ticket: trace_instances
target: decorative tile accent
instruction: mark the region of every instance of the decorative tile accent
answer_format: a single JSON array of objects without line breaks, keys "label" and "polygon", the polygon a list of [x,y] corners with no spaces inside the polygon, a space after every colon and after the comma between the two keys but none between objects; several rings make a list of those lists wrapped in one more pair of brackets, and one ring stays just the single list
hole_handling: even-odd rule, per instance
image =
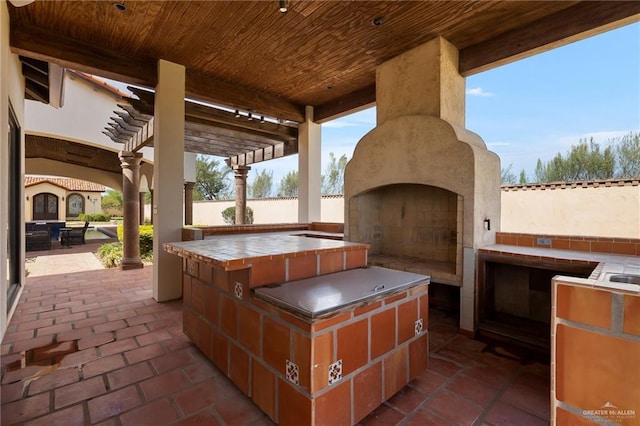
[{"label": "decorative tile accent", "polygon": [[423,329],[423,319],[421,318],[415,321],[415,334],[416,336],[422,333]]},{"label": "decorative tile accent", "polygon": [[297,385],[299,384],[299,366],[289,360],[286,360],[286,378],[291,382]]},{"label": "decorative tile accent", "polygon": [[342,360],[340,359],[334,363],[329,365],[328,374],[328,384],[331,385],[341,380],[342,378]]},{"label": "decorative tile accent", "polygon": [[234,289],[234,293],[237,298],[241,300],[243,299],[243,287],[241,283],[236,281]]}]

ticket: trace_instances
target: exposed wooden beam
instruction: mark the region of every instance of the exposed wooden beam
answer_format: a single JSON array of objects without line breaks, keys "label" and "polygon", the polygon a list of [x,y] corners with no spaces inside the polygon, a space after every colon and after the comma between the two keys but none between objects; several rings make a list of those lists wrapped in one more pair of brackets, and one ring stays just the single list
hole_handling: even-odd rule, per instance
[{"label": "exposed wooden beam", "polygon": [[[262,137],[284,142],[287,141],[297,139],[298,135],[297,124],[281,124],[268,121],[261,122],[259,118],[254,116],[254,119],[248,120],[246,116],[236,117],[234,112],[226,111],[222,109],[204,105],[189,101],[185,101],[185,121],[190,122],[204,124],[208,124],[211,126],[231,130],[250,135]],[[154,96],[154,92],[131,87],[128,89],[141,99],[138,100],[134,99],[130,100],[131,105],[138,111],[149,115],[153,115]]]},{"label": "exposed wooden beam", "polygon": [[155,86],[157,81],[156,62],[150,58],[127,57],[120,52],[109,50],[96,45],[72,38],[25,23],[12,21],[10,27],[10,42],[12,52],[28,57],[48,62],[53,62],[65,68],[69,68],[132,84]]},{"label": "exposed wooden beam", "polygon": [[304,122],[304,106],[292,103],[281,98],[254,89],[241,89],[228,83],[206,76],[191,72],[186,73],[186,95],[192,98],[237,109],[252,111],[256,114],[265,115],[296,122]]},{"label": "exposed wooden beam", "polygon": [[25,78],[26,79],[33,82],[48,90],[49,88],[49,80],[48,75],[39,72],[33,68],[24,63],[22,65],[22,73]]},{"label": "exposed wooden beam", "polygon": [[42,102],[48,105],[49,101],[49,92],[48,88],[44,88],[41,86],[29,80],[25,81],[25,94],[32,98],[34,100]]},{"label": "exposed wooden beam", "polygon": [[459,68],[461,75],[466,76],[474,74],[545,51],[640,20],[640,1],[584,1],[579,4],[547,17],[527,26],[513,30],[488,41],[474,45],[460,51]]},{"label": "exposed wooden beam", "polygon": [[[151,87],[155,87],[157,82],[156,59],[137,56],[126,56],[120,51],[111,50],[18,21],[12,21],[10,31],[10,45],[13,53],[57,64],[61,66],[127,83]],[[197,99],[244,110],[251,110],[257,113],[297,122],[304,121],[304,107],[287,101],[278,97],[252,89],[244,88],[204,75],[187,70],[185,88],[187,96]]]},{"label": "exposed wooden beam", "polygon": [[350,113],[364,109],[374,105],[376,100],[376,92],[375,83],[364,88],[346,95],[333,101],[320,105],[314,106],[314,121],[320,123],[328,121]]}]

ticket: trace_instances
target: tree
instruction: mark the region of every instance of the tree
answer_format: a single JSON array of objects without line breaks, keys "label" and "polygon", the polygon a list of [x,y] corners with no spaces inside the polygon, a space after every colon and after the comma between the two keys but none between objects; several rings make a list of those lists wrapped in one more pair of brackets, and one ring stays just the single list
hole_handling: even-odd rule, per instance
[{"label": "tree", "polygon": [[294,197],[298,195],[299,179],[299,175],[298,171],[291,171],[281,179],[279,186],[278,196],[287,197]]},{"label": "tree", "polygon": [[540,182],[587,180],[612,178],[614,176],[615,162],[616,162],[612,148],[610,146],[601,151],[600,145],[591,138],[588,142],[586,139],[581,139],[577,145],[572,146],[564,157],[560,152],[551,160],[544,165],[539,158],[535,171],[536,179]]},{"label": "tree", "polygon": [[511,164],[506,168],[502,168],[501,171],[501,183],[504,184],[515,184],[517,179],[515,174],[513,173],[512,168],[512,164]]},{"label": "tree", "polygon": [[258,172],[253,182],[249,187],[249,195],[253,198],[266,198],[272,195],[273,180],[273,171],[268,171],[264,169]]},{"label": "tree", "polygon": [[[235,225],[235,206],[231,206],[233,207],[229,207],[222,211],[223,220],[226,224],[231,225]],[[254,220],[253,211],[248,205],[245,212],[245,224],[252,224]]]},{"label": "tree", "polygon": [[528,183],[528,180],[524,169],[522,169],[519,178],[519,184],[524,184]]},{"label": "tree", "polygon": [[229,180],[227,178],[231,170],[228,166],[224,166],[214,159],[208,156],[200,155],[196,155],[196,181],[193,196],[194,200],[213,200],[228,199],[231,192]]},{"label": "tree", "polygon": [[102,210],[106,213],[113,215],[122,215],[123,209],[123,196],[121,192],[112,189],[108,189],[102,197],[101,204]]},{"label": "tree", "polygon": [[348,160],[347,156],[343,154],[338,160],[333,153],[329,153],[330,162],[325,173],[321,178],[321,193],[324,195],[335,195],[344,193],[344,171]]},{"label": "tree", "polygon": [[615,140],[614,139],[616,164],[615,176],[621,178],[640,177],[640,133],[631,133],[631,132]]}]

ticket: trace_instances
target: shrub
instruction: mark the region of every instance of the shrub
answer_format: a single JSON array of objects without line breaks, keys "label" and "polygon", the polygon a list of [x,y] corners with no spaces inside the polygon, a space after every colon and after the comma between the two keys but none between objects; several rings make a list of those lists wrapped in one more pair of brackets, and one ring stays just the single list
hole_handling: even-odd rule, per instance
[{"label": "shrub", "polygon": [[123,255],[122,243],[118,242],[101,245],[98,249],[97,255],[105,267],[109,268],[118,267],[121,263]]},{"label": "shrub", "polygon": [[[231,225],[235,224],[235,207],[230,207],[222,211],[222,216],[225,223]],[[252,224],[254,219],[253,216],[253,211],[250,207],[246,207],[245,222],[247,224]]]},{"label": "shrub", "polygon": [[85,214],[83,213],[78,216],[79,221],[101,222],[109,222],[111,219],[111,215],[102,213],[90,214]]},{"label": "shrub", "polygon": [[[123,238],[123,226],[119,225],[117,228],[117,236],[119,241],[115,243],[103,244],[98,250],[98,256],[104,265],[109,268],[120,266],[122,260],[123,254],[122,242]],[[143,261],[153,261],[153,225],[141,225],[139,228],[140,250],[140,256]]]}]

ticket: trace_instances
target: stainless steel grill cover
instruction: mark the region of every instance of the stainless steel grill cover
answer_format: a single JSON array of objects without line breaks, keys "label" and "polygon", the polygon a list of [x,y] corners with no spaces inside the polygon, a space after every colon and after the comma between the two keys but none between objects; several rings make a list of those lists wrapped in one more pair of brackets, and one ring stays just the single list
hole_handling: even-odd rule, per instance
[{"label": "stainless steel grill cover", "polygon": [[369,299],[394,292],[423,283],[429,283],[431,277],[424,275],[372,266],[372,267],[353,269],[280,284],[261,287],[254,289],[254,294],[259,298],[290,309],[304,316],[315,318],[340,309],[349,305],[360,303]]}]

